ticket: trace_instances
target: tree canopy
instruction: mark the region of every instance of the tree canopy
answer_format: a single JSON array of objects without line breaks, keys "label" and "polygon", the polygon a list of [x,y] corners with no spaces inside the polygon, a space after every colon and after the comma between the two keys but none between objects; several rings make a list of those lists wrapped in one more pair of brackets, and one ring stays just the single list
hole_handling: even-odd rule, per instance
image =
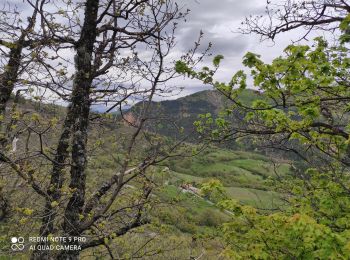
[{"label": "tree canopy", "polygon": [[[323,30],[330,30],[328,26],[334,22],[338,22],[333,29],[339,32],[339,40],[333,45],[329,44],[326,39],[320,37],[315,39],[311,45],[299,44],[289,45],[281,56],[276,58],[270,63],[265,63],[258,54],[248,52],[244,57],[243,64],[251,71],[249,76],[243,71],[236,72],[229,83],[215,81],[215,73],[224,57],[220,55],[214,58],[212,69],[205,67],[199,72],[180,60],[176,65],[177,71],[190,77],[199,79],[212,86],[230,101],[230,105],[215,119],[209,114],[201,116],[196,125],[203,138],[213,141],[240,140],[254,140],[255,144],[262,149],[280,150],[297,155],[292,165],[293,175],[281,177],[276,170],[276,177],[266,181],[283,194],[283,205],[271,212],[266,212],[229,200],[222,200],[218,205],[235,213],[231,222],[224,224],[222,231],[227,243],[227,254],[236,259],[349,259],[349,244],[350,188],[349,161],[350,157],[349,130],[349,104],[350,98],[349,85],[350,67],[347,42],[349,21],[349,7],[345,1],[303,2],[298,3],[287,0],[270,18],[281,22],[268,28],[255,24],[247,30],[272,38],[279,33],[303,26],[313,30],[321,26]],[[260,97],[256,100],[246,103],[239,101],[240,93],[249,86],[247,78],[252,78],[254,87]],[[237,124],[237,120],[231,120],[238,115],[245,123]],[[250,26],[257,21],[253,19],[248,22]],[[332,13],[331,18],[326,12]]]}]

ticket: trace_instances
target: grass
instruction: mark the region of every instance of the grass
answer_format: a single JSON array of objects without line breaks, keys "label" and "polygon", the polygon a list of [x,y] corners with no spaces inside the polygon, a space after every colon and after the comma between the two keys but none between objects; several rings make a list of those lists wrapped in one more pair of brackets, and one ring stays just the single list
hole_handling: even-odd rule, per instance
[{"label": "grass", "polygon": [[284,162],[276,166],[269,162],[270,159],[259,154],[244,152],[236,152],[212,148],[211,150],[192,158],[183,158],[170,162],[168,166],[174,171],[183,174],[204,178],[215,178],[219,179],[227,186],[234,186],[256,188],[260,185],[262,188],[264,180],[268,177],[276,175],[275,170],[280,175],[286,175],[289,171],[289,165]]},{"label": "grass", "polygon": [[209,179],[214,178],[219,179],[224,185],[228,195],[244,204],[266,209],[271,208],[275,208],[280,202],[278,194],[268,190],[271,188],[265,185],[265,179],[269,177],[276,177],[276,173],[282,176],[288,174],[290,166],[284,161],[274,165],[269,158],[260,154],[240,151],[232,151],[216,148],[211,148],[198,156],[190,158],[182,158],[169,163],[169,167],[171,171],[171,183],[192,183],[197,186]]},{"label": "grass", "polygon": [[277,174],[284,175],[288,173],[289,169],[289,165],[285,164],[277,165],[276,167],[271,163],[259,160],[251,159],[239,159],[241,160],[236,160],[233,162],[236,166],[251,172],[253,174],[261,176],[264,178],[271,176],[272,176],[276,177],[276,172],[278,173]]},{"label": "grass", "polygon": [[171,179],[176,181],[177,180],[183,180],[184,182],[193,183],[191,182],[200,183],[202,182],[206,179],[201,177],[190,175],[184,174],[176,172],[171,172],[170,174],[172,178]]},{"label": "grass", "polygon": [[281,202],[277,194],[273,192],[269,191],[254,189],[235,187],[227,187],[226,190],[227,194],[232,198],[237,200],[244,204],[250,205],[260,209],[272,209],[281,204]]},{"label": "grass", "polygon": [[225,222],[229,220],[229,215],[223,212],[205,200],[188,193],[183,193],[177,186],[171,185],[166,185],[161,190],[156,193],[157,197],[164,203],[164,207],[160,207],[153,213],[161,222],[174,227],[178,230],[184,233],[197,234],[207,234],[211,232],[217,232],[217,227]]}]

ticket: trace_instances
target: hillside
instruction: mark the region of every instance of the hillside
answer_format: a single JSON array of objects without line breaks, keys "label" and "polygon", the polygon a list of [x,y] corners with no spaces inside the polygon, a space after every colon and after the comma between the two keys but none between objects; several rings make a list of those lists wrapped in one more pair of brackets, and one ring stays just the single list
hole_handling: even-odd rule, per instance
[{"label": "hillside", "polygon": [[[201,195],[199,191],[203,183],[216,178],[222,182],[229,197],[234,199],[245,205],[252,205],[262,210],[267,211],[273,210],[281,205],[279,194],[273,192],[265,181],[271,176],[275,176],[275,168],[268,157],[252,152],[230,150],[212,146],[195,156],[191,156],[190,151],[199,147],[186,141],[181,151],[184,156],[174,157],[151,169],[152,174],[150,178],[159,188],[155,189],[153,199],[154,207],[149,215],[150,223],[146,231],[152,233],[153,227],[161,226],[164,230],[149,244],[149,248],[171,248],[172,252],[179,260],[188,257],[186,250],[192,250],[199,255],[204,250],[203,259],[213,259],[213,255],[218,255],[221,250],[217,232],[219,226],[230,219],[231,214],[222,211]],[[127,142],[133,129],[112,117],[105,117],[91,123],[89,132],[90,138],[89,145],[90,149],[87,173],[87,195],[91,197],[91,192],[105,180],[114,174],[121,167],[118,163],[124,155],[117,147],[123,147]],[[178,128],[184,127],[184,132],[189,133],[193,128],[193,121],[197,120],[199,114],[211,112],[215,116],[223,107],[223,101],[219,93],[212,91],[203,91],[175,100],[152,103],[152,114],[166,115],[171,119],[173,124],[158,126],[157,137],[171,143],[178,136],[173,127],[175,123]],[[24,113],[30,112],[36,114],[35,120],[45,123],[57,117],[58,124],[52,134],[43,135],[47,147],[53,147],[57,141],[56,131],[60,129],[62,117],[65,108],[54,105],[45,105],[27,100],[22,100],[19,109]],[[142,245],[148,238],[131,233],[122,238],[118,238],[119,251],[126,254],[133,249],[125,242],[132,241],[136,245]],[[17,222],[5,220],[0,231],[4,233],[15,234],[19,226]],[[143,185],[136,179],[128,184],[127,189],[123,190],[127,199]],[[139,139],[138,150],[134,152],[135,157],[144,155],[148,150],[147,140]],[[281,175],[288,174],[289,170],[288,161],[279,161],[277,169]],[[20,207],[24,207],[17,190],[11,198],[11,204]],[[193,237],[205,237],[201,245],[191,245]],[[251,102],[254,92],[247,90],[243,98],[247,102]],[[20,138],[18,144],[18,150],[25,150],[25,139]],[[188,185],[198,191],[195,195],[183,189]],[[37,219],[25,218],[30,224],[38,225]],[[157,258],[151,257],[148,259],[165,259],[168,253],[164,252]],[[136,113],[138,106],[143,104],[139,104],[129,111],[129,116]],[[36,202],[31,191],[26,189],[29,198]],[[171,243],[180,243],[181,247],[172,248]],[[26,203],[25,208],[34,208],[34,204]],[[31,234],[32,230],[21,230],[23,234]],[[31,142],[31,148],[37,147],[39,143]],[[34,211],[31,216],[36,216],[40,212]],[[9,246],[5,240],[0,245]],[[33,121],[32,116],[26,120]],[[98,254],[99,250],[93,253]],[[147,131],[151,130],[150,126]]]},{"label": "hillside", "polygon": [[[153,122],[147,126],[149,130],[166,136],[177,137],[191,134],[191,140],[194,140],[197,136],[193,123],[197,120],[199,115],[209,113],[215,117],[217,116],[220,111],[231,104],[218,91],[212,90],[205,90],[174,100],[168,100],[157,102],[152,102],[150,116],[155,115],[159,118],[156,123]],[[242,91],[238,98],[243,103],[248,104],[259,97],[259,92],[249,89]],[[127,120],[136,121],[139,116],[139,111],[142,111],[142,107],[146,105],[146,103],[137,103],[134,107],[127,111],[126,116]]]},{"label": "hillside", "polygon": [[155,0],[81,0],[77,1],[21,0],[4,0],[0,15],[0,260],[105,260],[277,260],[350,259],[350,0],[269,0],[265,1]]}]

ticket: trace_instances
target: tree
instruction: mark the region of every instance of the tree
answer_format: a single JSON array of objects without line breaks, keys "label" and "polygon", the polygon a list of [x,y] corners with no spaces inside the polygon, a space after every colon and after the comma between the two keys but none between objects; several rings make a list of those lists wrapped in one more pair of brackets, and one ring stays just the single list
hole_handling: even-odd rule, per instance
[{"label": "tree", "polygon": [[[21,17],[16,7],[4,5],[0,13],[1,19],[0,31],[1,37],[0,44],[1,52],[0,57],[1,61],[0,80],[0,149],[5,150],[7,145],[12,145],[11,151],[15,149],[17,140],[12,127],[16,124],[15,112],[16,114],[16,106],[21,92],[25,91],[25,84],[20,80],[20,76],[29,72],[32,64],[36,59],[32,54],[39,51],[40,47],[34,43],[44,40],[36,34],[34,28],[35,28],[38,14],[37,9],[44,5],[44,1],[27,1],[26,6],[31,9],[31,14],[25,22]],[[0,208],[1,212],[1,220],[8,216],[10,206],[8,196],[1,191],[0,196],[1,204]],[[6,107],[8,107],[11,95],[16,96],[13,101],[12,107],[7,114]]]},{"label": "tree", "polygon": [[[67,237],[89,236],[85,244],[75,240],[74,245],[79,246],[84,250],[103,245],[113,259],[113,251],[107,246],[109,241],[147,223],[146,213],[151,209],[150,197],[154,184],[147,174],[153,166],[175,154],[182,141],[171,143],[144,129],[146,122],[158,119],[150,114],[150,105],[155,95],[167,91],[167,81],[176,75],[171,65],[170,51],[176,42],[174,34],[178,21],[187,14],[180,11],[178,5],[171,0],[149,1],[85,0],[87,1],[58,1],[49,6],[32,4],[35,14],[40,17],[40,25],[35,35],[41,35],[45,41],[36,42],[40,48],[35,54],[35,73],[26,74],[24,79],[31,90],[37,93],[38,100],[47,99],[52,96],[68,105],[61,124],[61,114],[49,119],[44,113],[26,112],[18,111],[17,116],[18,120],[13,128],[19,141],[21,152],[13,153],[8,149],[1,151],[0,158],[6,172],[17,175],[23,182],[21,186],[33,202],[14,208],[12,214],[22,216],[19,221],[12,217],[11,221],[24,231],[23,225],[30,226],[42,237],[62,236]],[[134,100],[141,100],[143,105],[136,121],[123,118],[128,127],[128,136],[122,141],[120,133],[110,133],[111,145],[118,146],[104,154],[113,158],[114,172],[94,177],[88,170],[88,156],[90,160],[104,148],[101,140],[91,143],[96,132],[94,126],[105,121],[112,122],[107,113],[117,108],[123,117],[123,104]],[[78,259],[80,250],[45,251],[38,250],[38,246],[45,247],[51,244],[50,240],[38,242],[32,256],[33,259]],[[96,114],[91,112],[93,106],[105,103],[109,106],[104,113]],[[132,181],[138,188],[133,191],[128,191],[128,186]],[[39,229],[36,219],[41,220]],[[95,185],[87,189],[93,182]],[[16,230],[8,231],[14,234]]]},{"label": "tree", "polygon": [[[255,139],[258,145],[267,148],[283,150],[297,154],[299,159],[292,161],[292,174],[283,177],[276,172],[276,178],[270,179],[269,183],[281,194],[284,202],[279,209],[269,212],[262,212],[251,207],[243,206],[233,200],[224,200],[218,205],[235,213],[235,217],[223,227],[223,233],[227,243],[227,254],[236,258],[281,259],[326,259],[330,258],[345,259],[349,258],[349,229],[348,225],[350,208],[349,155],[349,63],[347,42],[348,36],[349,16],[346,1],[325,1],[321,3],[314,1],[299,3],[287,1],[280,10],[270,17],[272,22],[281,21],[279,25],[271,24],[268,28],[254,23],[252,19],[247,29],[273,39],[277,33],[304,26],[312,30],[320,26],[325,30],[329,30],[328,26],[337,21],[342,35],[334,46],[330,46],[325,39],[317,38],[312,46],[304,45],[291,45],[286,48],[284,55],[273,60],[270,64],[263,62],[257,54],[247,52],[242,63],[249,68],[257,91],[257,97],[252,103],[245,103],[239,100],[240,93],[247,87],[247,75],[242,71],[237,72],[229,83],[217,82],[213,78],[223,56],[218,56],[213,60],[214,69],[204,68],[198,72],[179,60],[176,67],[178,71],[212,85],[230,101],[230,106],[216,119],[206,116],[196,123],[198,130],[210,140],[222,141],[241,138]],[[238,123],[231,118],[238,113],[243,119]]]},{"label": "tree", "polygon": [[2,70],[0,76],[0,123],[5,119],[5,109],[8,101],[13,93],[14,88],[18,81],[20,74],[26,69],[23,64],[29,65],[27,64],[31,62],[23,55],[25,49],[33,49],[33,44],[34,42],[32,38],[35,25],[38,13],[38,9],[44,5],[44,1],[38,1],[28,4],[28,8],[30,4],[34,6],[32,15],[27,18],[27,22],[24,22],[15,8],[11,9],[11,7],[7,10],[5,5],[1,13],[2,18],[1,29],[2,39],[0,40],[0,44],[2,48]]},{"label": "tree", "polygon": [[267,1],[267,3],[265,15],[253,16],[247,17],[242,24],[241,33],[255,33],[265,39],[269,39],[273,40],[279,34],[301,28],[306,31],[300,39],[306,38],[311,31],[322,30],[329,32],[333,32],[338,31],[340,23],[346,19],[350,10],[350,4],[345,0],[302,1],[288,0],[283,2],[273,1]]},{"label": "tree", "polygon": [[[93,81],[106,74],[115,67],[115,57],[121,48],[132,48],[138,44],[144,43],[155,50],[154,58],[145,66],[151,82],[151,87],[143,93],[151,101],[161,79],[161,74],[164,69],[163,58],[173,43],[172,36],[165,37],[165,30],[170,22],[181,17],[175,4],[170,1],[144,1],[124,3],[120,1],[86,1],[85,6],[84,22],[78,39],[74,41],[74,48],[76,52],[75,63],[76,70],[72,88],[72,95],[53,165],[50,184],[47,191],[46,205],[41,232],[44,236],[53,233],[53,222],[56,215],[53,202],[59,202],[64,181],[62,177],[65,162],[69,153],[67,148],[71,145],[72,149],[71,154],[70,181],[69,188],[73,191],[65,208],[64,214],[63,233],[67,236],[80,236],[87,230],[93,227],[111,209],[111,215],[117,214],[119,210],[113,209],[112,205],[124,185],[139,174],[143,173],[157,158],[150,155],[146,158],[133,170],[128,170],[133,147],[146,119],[144,114],[132,136],[123,161],[120,173],[115,174],[96,191],[88,201],[85,197],[86,187],[87,142],[90,106]],[[142,225],[142,212],[151,191],[150,187],[146,185],[141,195],[139,203],[130,207],[135,209],[135,213],[125,225],[117,225],[117,229],[111,232],[119,236],[136,227]],[[106,236],[92,240],[82,247],[86,248],[104,244]],[[72,255],[72,252],[64,252],[58,257],[65,258]],[[154,69],[149,64],[157,64],[157,73],[155,74]],[[135,54],[134,62],[142,62]],[[106,197],[106,202],[101,202],[102,197]],[[72,143],[68,144],[71,137]],[[144,113],[148,112],[146,107]],[[126,175],[130,173],[130,178]],[[99,35],[103,36],[100,40]]]}]

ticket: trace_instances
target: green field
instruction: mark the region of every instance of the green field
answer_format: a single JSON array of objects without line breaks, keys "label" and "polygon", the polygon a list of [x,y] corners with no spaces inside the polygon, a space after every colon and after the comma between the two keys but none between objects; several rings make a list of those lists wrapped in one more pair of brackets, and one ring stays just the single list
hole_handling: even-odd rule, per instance
[{"label": "green field", "polygon": [[179,159],[170,161],[167,165],[170,169],[169,183],[179,186],[183,183],[190,183],[194,186],[199,187],[204,182],[210,179],[217,179],[221,181],[225,187],[227,193],[230,197],[239,201],[243,204],[253,205],[258,208],[265,209],[273,209],[280,204],[279,197],[277,193],[270,191],[272,189],[266,183],[267,178],[281,176],[288,174],[290,165],[285,161],[272,163],[269,158],[259,154],[239,151],[230,151],[212,147],[197,156]]}]

